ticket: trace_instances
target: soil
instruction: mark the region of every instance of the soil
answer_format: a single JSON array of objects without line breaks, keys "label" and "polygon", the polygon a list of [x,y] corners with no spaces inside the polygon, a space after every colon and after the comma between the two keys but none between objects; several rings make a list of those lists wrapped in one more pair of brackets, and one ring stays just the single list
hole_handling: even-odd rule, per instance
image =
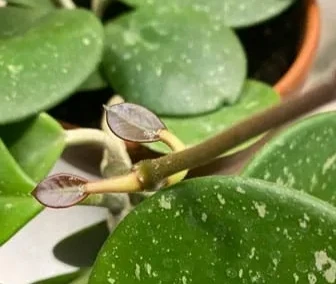
[{"label": "soil", "polygon": [[[248,58],[248,77],[256,79],[267,83],[273,85],[284,75],[293,62],[297,54],[300,45],[303,27],[304,11],[303,6],[305,1],[299,0],[280,16],[261,24],[253,27],[235,30],[244,47]],[[49,111],[49,113],[60,121],[64,121],[71,125],[86,127],[99,127],[100,118],[102,113],[102,106],[114,93],[113,89],[109,88],[96,91],[84,92],[79,92],[61,104]],[[104,21],[126,12],[130,10],[130,8],[118,2],[114,2],[113,6],[108,9],[104,16]]]}]

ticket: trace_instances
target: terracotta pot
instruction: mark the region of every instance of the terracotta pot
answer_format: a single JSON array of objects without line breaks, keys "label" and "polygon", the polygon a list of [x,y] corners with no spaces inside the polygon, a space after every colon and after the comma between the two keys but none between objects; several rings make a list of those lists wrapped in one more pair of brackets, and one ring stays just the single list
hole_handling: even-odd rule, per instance
[{"label": "terracotta pot", "polygon": [[287,97],[300,90],[309,72],[317,52],[318,43],[320,38],[320,13],[318,4],[316,0],[305,0],[306,16],[303,22],[303,30],[301,42],[299,48],[298,54],[295,60],[289,69],[283,77],[275,84],[274,89],[281,94],[282,97]]}]

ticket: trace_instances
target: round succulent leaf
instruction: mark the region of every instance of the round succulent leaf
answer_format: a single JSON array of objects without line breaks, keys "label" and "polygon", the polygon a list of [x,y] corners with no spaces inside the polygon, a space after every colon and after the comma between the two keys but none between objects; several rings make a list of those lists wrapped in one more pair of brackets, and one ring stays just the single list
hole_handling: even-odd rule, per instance
[{"label": "round succulent leaf", "polygon": [[111,131],[117,136],[124,140],[139,142],[151,142],[160,140],[159,134],[160,130],[165,129],[165,125],[161,121],[156,115],[147,109],[141,106],[135,104],[129,103],[123,103],[110,106],[105,106],[107,123]]},{"label": "round succulent leaf", "polygon": [[243,170],[242,175],[266,180],[295,189],[307,192],[336,206],[336,143],[336,112],[327,112],[303,119],[297,122],[281,132],[264,146],[251,160]]},{"label": "round succulent leaf", "polygon": [[35,185],[33,179],[42,178],[47,175],[49,171],[59,157],[64,147],[64,137],[62,128],[46,114],[42,114],[36,118],[3,127],[0,127],[0,210],[1,229],[0,232],[0,245],[6,241],[37,214],[42,210],[42,206],[29,194]]},{"label": "round succulent leaf", "polygon": [[336,209],[327,203],[302,192],[294,191],[267,182],[237,177],[208,177],[185,181],[167,189],[159,192],[139,205],[126,217],[109,238],[99,253],[90,278],[89,284],[108,283],[147,283],[191,283],[195,284],[212,283],[291,283],[298,279],[298,283],[308,283],[307,279],[315,279],[317,283],[332,283],[336,273],[336,251],[334,247],[336,219]]},{"label": "round succulent leaf", "polygon": [[47,12],[45,10],[33,9],[29,9],[18,7],[6,7],[4,8],[0,8],[0,39],[3,39],[7,38],[24,33],[39,19],[44,16]]},{"label": "round succulent leaf", "polygon": [[[190,117],[160,117],[163,122],[166,126],[168,130],[176,136],[188,147],[198,144],[211,137],[229,128],[233,125],[247,118],[253,114],[263,110],[279,102],[281,97],[269,86],[260,82],[252,80],[248,80],[243,89],[240,99],[236,104],[229,106],[224,106],[220,109],[208,114]],[[170,152],[170,149],[162,143],[158,142],[144,145],[155,151],[166,153]],[[252,139],[249,143],[242,145],[235,149],[241,149],[252,143]]]},{"label": "round succulent leaf", "polygon": [[221,24],[213,25],[207,16],[193,12],[169,10],[162,9],[158,12],[151,9],[141,9],[110,22],[106,27],[106,45],[103,65],[107,79],[117,92],[129,102],[142,105],[160,115],[194,115],[211,111],[221,107],[223,103],[232,103],[236,102],[240,94],[246,76],[246,60],[242,46],[232,30]]},{"label": "round succulent leaf", "polygon": [[147,8],[155,7],[159,9],[166,8],[172,8],[182,10],[187,10],[191,8],[194,11],[205,14],[215,22],[225,23],[228,26],[237,28],[240,27],[246,27],[261,23],[278,15],[292,5],[297,0],[219,0],[210,0],[206,1],[200,0],[186,0],[182,1],[178,0],[172,0],[168,1],[164,0],[124,0],[122,1],[130,5],[140,7],[145,6]]},{"label": "round succulent leaf", "polygon": [[2,69],[0,76],[1,93],[0,116],[0,124],[21,120],[42,110],[52,107],[69,96],[93,71],[100,60],[103,46],[103,32],[102,25],[92,13],[77,9],[75,10],[59,10],[51,13],[39,20],[38,23],[21,36],[13,37],[0,41],[0,65]]},{"label": "round succulent leaf", "polygon": [[78,203],[86,198],[88,194],[84,192],[83,187],[87,182],[87,180],[81,177],[76,176],[71,174],[57,174],[48,177],[39,183],[32,192],[32,194],[39,202],[45,206],[53,208],[64,208],[72,206]]}]

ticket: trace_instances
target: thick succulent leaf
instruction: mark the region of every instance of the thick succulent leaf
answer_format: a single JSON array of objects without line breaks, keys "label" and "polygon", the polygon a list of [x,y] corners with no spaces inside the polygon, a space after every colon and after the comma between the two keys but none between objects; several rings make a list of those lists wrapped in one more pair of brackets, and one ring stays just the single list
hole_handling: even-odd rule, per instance
[{"label": "thick succulent leaf", "polygon": [[38,23],[21,36],[15,37],[0,41],[0,65],[2,69],[0,76],[1,93],[0,116],[0,124],[16,121],[53,106],[68,97],[94,70],[101,57],[103,43],[103,32],[101,24],[94,15],[83,10],[59,10],[49,14],[38,21]]},{"label": "thick succulent leaf", "polygon": [[284,130],[263,147],[247,165],[242,174],[248,176],[275,182],[278,184],[305,191],[324,200],[336,205],[336,121],[336,112],[330,112],[313,116],[300,121]]},{"label": "thick succulent leaf", "polygon": [[[62,139],[63,132],[59,125],[56,126],[54,121],[46,115],[42,114],[37,118],[21,124],[14,124],[4,132],[5,127],[0,128],[0,207],[0,221],[1,225],[0,236],[0,245],[6,241],[40,211],[42,207],[30,194],[35,185],[34,181],[27,175],[33,172],[35,177],[42,177],[48,174],[49,170],[58,158],[63,148],[64,142]],[[9,148],[13,151],[13,155],[8,149],[2,141],[2,137],[10,144]],[[48,140],[54,138],[58,143],[57,145],[52,140]],[[33,168],[33,163],[36,163],[36,169]],[[42,134],[44,134],[44,139],[40,139]],[[47,159],[42,159],[44,154]],[[23,125],[28,126],[25,130]],[[49,141],[49,145],[44,144]],[[23,169],[19,166],[23,164]],[[13,156],[17,157],[14,160]]]},{"label": "thick succulent leaf", "polygon": [[234,27],[244,27],[253,25],[267,20],[278,15],[290,6],[290,5],[297,0],[210,0],[206,1],[200,0],[186,0],[182,1],[178,0],[172,0],[168,1],[164,0],[122,0],[126,3],[135,6],[156,7],[160,9],[169,7],[180,10],[185,10],[191,8],[197,12],[203,13],[217,22],[224,23],[229,26]]},{"label": "thick succulent leaf", "polygon": [[40,211],[41,207],[34,199],[29,196],[29,193],[34,186],[33,182],[19,167],[1,140],[0,141],[0,165],[1,163],[0,172],[0,221],[1,225],[0,236],[0,245],[4,243],[7,240],[17,231]]},{"label": "thick succulent leaf", "polygon": [[14,158],[22,169],[36,182],[40,181],[51,169],[61,154],[65,145],[63,129],[57,122],[48,115],[43,113],[38,116],[24,121],[3,126],[0,126],[0,137],[4,142]]},{"label": "thick succulent leaf", "polygon": [[106,113],[106,117],[107,123],[110,129],[115,135],[124,140],[139,142],[151,142],[160,140],[159,131],[165,129],[166,127],[156,115],[147,109],[141,106],[135,104],[127,103],[122,103],[114,105],[105,107]]},{"label": "thick succulent leaf", "polygon": [[61,275],[42,280],[32,283],[33,284],[87,284],[88,282],[88,278],[90,273],[90,269],[81,269],[79,270],[74,272]]},{"label": "thick succulent leaf", "polygon": [[0,39],[8,38],[17,35],[21,34],[27,31],[36,21],[42,17],[47,13],[45,10],[33,9],[29,9],[18,7],[7,7],[3,8],[0,8]]},{"label": "thick succulent leaf", "polygon": [[224,103],[234,103],[238,98],[245,79],[246,69],[246,62],[244,53],[239,41],[231,30],[222,24],[213,25],[207,16],[188,11],[163,10],[159,12],[149,9],[141,9],[135,12],[130,13],[111,22],[106,27],[106,46],[103,64],[107,79],[120,95],[129,102],[142,105],[160,115],[192,115],[211,111],[220,107]]},{"label": "thick succulent leaf", "polygon": [[[231,106],[225,106],[214,112],[203,115],[191,117],[160,117],[170,131],[178,137],[187,147],[195,145],[228,128],[240,121],[278,102],[279,102],[279,95],[270,87],[260,82],[248,80],[244,88],[240,100],[235,104]],[[166,153],[170,151],[168,147],[162,143],[152,143],[147,145],[146,146],[153,150]]]},{"label": "thick succulent leaf", "polygon": [[108,283],[163,283],[191,283],[195,284],[212,283],[295,283],[308,283],[308,279],[315,279],[315,283],[335,283],[336,250],[334,246],[336,235],[336,209],[327,203],[302,192],[294,191],[263,181],[239,178],[212,177],[185,181],[158,193],[143,202],[128,215],[109,238],[101,250],[93,269],[89,284]]}]

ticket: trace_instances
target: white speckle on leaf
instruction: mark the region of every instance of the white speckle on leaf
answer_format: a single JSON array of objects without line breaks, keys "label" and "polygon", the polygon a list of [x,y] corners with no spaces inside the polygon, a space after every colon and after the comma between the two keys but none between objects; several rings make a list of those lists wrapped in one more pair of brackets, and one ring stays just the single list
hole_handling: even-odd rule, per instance
[{"label": "white speckle on leaf", "polygon": [[187,284],[187,280],[186,276],[182,276],[182,282],[183,284]]},{"label": "white speckle on leaf", "polygon": [[6,203],[5,205],[5,209],[9,210],[10,209],[14,206],[13,205],[12,203]]},{"label": "white speckle on leaf", "polygon": [[249,258],[252,259],[253,259],[253,258],[255,255],[256,248],[254,246],[253,248],[252,246],[251,251],[249,255]]},{"label": "white speckle on leaf", "polygon": [[139,264],[136,264],[135,273],[136,278],[139,280],[141,279],[140,272],[141,274],[141,269]]},{"label": "white speckle on leaf", "polygon": [[246,192],[245,190],[238,186],[236,189],[237,192],[243,194],[247,193]]},{"label": "white speckle on leaf", "polygon": [[259,217],[264,218],[267,212],[266,209],[266,204],[262,203],[259,203],[255,201],[253,201],[254,206],[258,213]]},{"label": "white speckle on leaf", "polygon": [[22,65],[8,65],[7,68],[12,75],[16,75],[18,74],[24,69]]},{"label": "white speckle on leaf", "polygon": [[296,284],[299,280],[299,276],[295,273],[294,272],[293,277]]},{"label": "white speckle on leaf", "polygon": [[225,199],[222,195],[218,193],[217,196],[217,198],[221,205],[224,205],[226,203]]},{"label": "white speckle on leaf", "polygon": [[318,270],[319,271],[323,271],[323,275],[327,282],[330,283],[335,283],[336,279],[336,261],[328,256],[326,252],[324,251],[318,251],[314,253],[315,257],[315,265]]},{"label": "white speckle on leaf", "polygon": [[151,266],[149,263],[145,263],[145,265],[144,263],[145,269],[148,275],[151,276],[152,267]]},{"label": "white speckle on leaf", "polygon": [[243,274],[243,269],[240,269],[238,273],[239,278],[242,278]]},{"label": "white speckle on leaf", "polygon": [[206,213],[202,213],[202,217],[201,218],[203,222],[206,222],[207,220],[207,214]]},{"label": "white speckle on leaf", "polygon": [[336,161],[336,154],[334,154],[334,155],[327,159],[323,166],[322,172],[323,174],[324,175],[328,170],[332,168],[332,167]]},{"label": "white speckle on leaf", "polygon": [[161,208],[169,210],[171,209],[171,204],[170,200],[166,198],[166,197],[162,195],[160,199],[159,200],[159,204]]},{"label": "white speckle on leaf", "polygon": [[109,278],[107,279],[108,283],[113,284],[117,283],[116,282],[116,280],[112,278]]},{"label": "white speckle on leaf", "polygon": [[317,278],[316,277],[313,273],[309,273],[308,276],[308,278],[309,284],[315,284],[317,282]]},{"label": "white speckle on leaf", "polygon": [[90,39],[86,38],[83,38],[82,41],[85,46],[91,45],[89,44],[91,43]]}]

